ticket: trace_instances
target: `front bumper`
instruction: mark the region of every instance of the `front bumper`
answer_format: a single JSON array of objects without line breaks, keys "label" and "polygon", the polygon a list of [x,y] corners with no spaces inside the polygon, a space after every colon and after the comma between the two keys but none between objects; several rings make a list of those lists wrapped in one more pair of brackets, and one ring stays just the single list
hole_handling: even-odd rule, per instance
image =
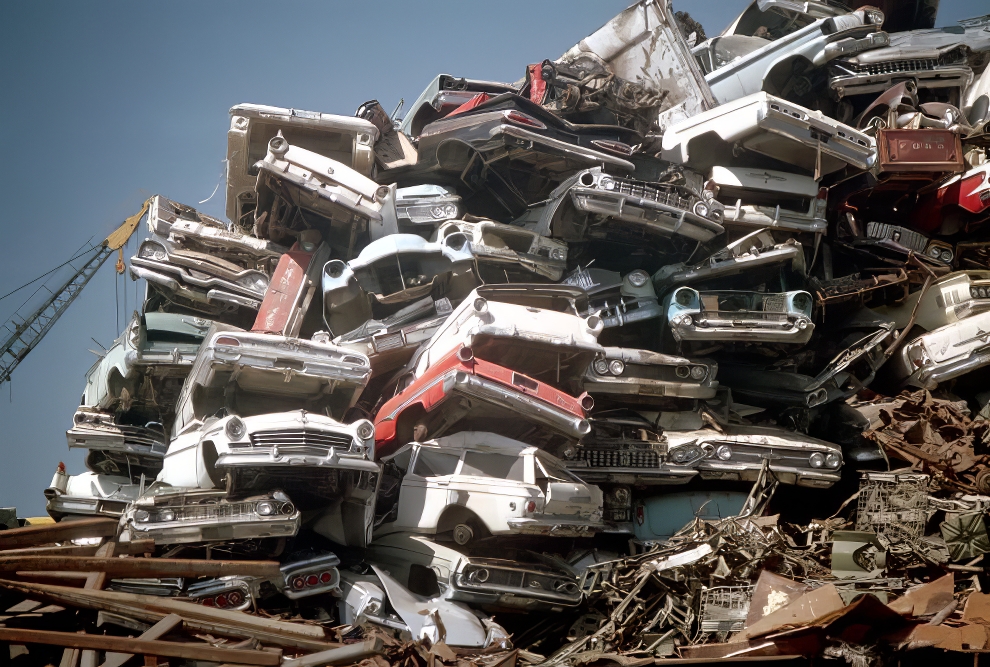
[{"label": "front bumper", "polygon": [[[707,459],[698,464],[698,469],[701,479],[708,480],[726,480],[755,482],[759,478],[762,468],[762,464],[750,464]],[[821,470],[812,470],[789,466],[781,466],[775,465],[771,462],[770,469],[781,483],[814,488],[827,488],[838,482],[841,476],[840,470],[829,471]]]},{"label": "front bumper", "polygon": [[608,216],[614,220],[644,226],[654,231],[668,236],[675,235],[683,236],[701,242],[706,242],[724,231],[722,225],[691,212],[648,199],[616,192],[607,191],[597,188],[572,187],[569,192],[574,205],[581,211]]},{"label": "front bumper", "polygon": [[[664,463],[661,467],[651,468],[617,466],[613,467],[586,467],[574,465],[567,465],[568,470],[576,474],[585,482],[596,484],[602,483],[625,484],[637,486],[644,485],[679,485],[687,483],[698,475],[698,471],[692,467],[680,466],[669,466]],[[565,464],[573,463],[565,461]]]},{"label": "front bumper", "polygon": [[545,518],[513,517],[506,520],[511,532],[520,534],[541,535],[559,537],[584,537],[604,529],[604,525],[600,522],[594,522],[590,519],[570,518],[563,517],[559,518]]},{"label": "front bumper", "polygon": [[990,364],[990,349],[984,349],[975,352],[965,358],[929,365],[919,369],[909,376],[905,383],[918,387],[933,390],[941,383],[955,378]]},{"label": "front bumper", "polygon": [[594,395],[613,395],[648,401],[652,399],[665,398],[710,399],[715,396],[717,389],[717,383],[713,385],[711,381],[704,381],[696,383],[655,380],[650,380],[639,378],[627,378],[603,377],[589,373],[584,380],[584,388],[587,393]]},{"label": "front bumper", "polygon": [[[914,81],[919,89],[959,88],[963,90],[968,87],[973,78],[972,70],[967,67],[945,67],[926,70],[909,70],[882,72],[874,74],[869,73],[851,74],[836,74],[829,78],[829,89],[840,99],[847,96],[866,94],[878,95],[897,83],[907,80]],[[884,69],[881,63],[876,68]]]},{"label": "front bumper", "polygon": [[493,381],[460,371],[444,379],[444,393],[461,395],[494,405],[519,414],[556,431],[574,438],[580,438],[590,432],[590,425],[587,420],[564,410]]},{"label": "front bumper", "polygon": [[742,225],[756,229],[768,228],[801,233],[824,234],[827,229],[827,221],[823,218],[818,218],[777,208],[771,216],[755,206],[749,205],[736,206],[732,205],[726,205],[724,211],[724,222],[725,226]]},{"label": "front bumper", "polygon": [[513,125],[499,124],[490,131],[490,140],[500,140],[504,144],[510,146],[521,144],[528,144],[530,149],[543,153],[553,155],[583,163],[588,167],[606,164],[614,166],[626,171],[631,172],[635,170],[635,165],[628,161],[611,155],[607,153],[593,150],[582,146],[551,138]]},{"label": "front bumper", "polygon": [[120,518],[128,506],[128,500],[113,500],[91,497],[75,497],[66,495],[53,488],[47,488],[44,493],[47,499],[46,510],[51,517],[58,518],[69,516],[84,516]]},{"label": "front bumper", "polygon": [[670,324],[672,334],[679,341],[732,342],[753,342],[795,344],[806,344],[810,339],[815,326],[810,321],[803,330],[791,322],[786,321],[764,319],[761,312],[749,315],[745,313],[734,313],[740,316],[731,320],[723,319],[705,318],[706,326],[702,327],[695,323],[687,324]]},{"label": "front bumper", "polygon": [[228,291],[217,289],[204,290],[192,289],[180,284],[179,281],[167,275],[134,265],[133,260],[130,269],[131,277],[135,279],[143,279],[163,290],[173,294],[194,304],[210,305],[216,307],[225,305],[230,306],[243,306],[256,310],[260,308],[261,301],[249,298]]}]

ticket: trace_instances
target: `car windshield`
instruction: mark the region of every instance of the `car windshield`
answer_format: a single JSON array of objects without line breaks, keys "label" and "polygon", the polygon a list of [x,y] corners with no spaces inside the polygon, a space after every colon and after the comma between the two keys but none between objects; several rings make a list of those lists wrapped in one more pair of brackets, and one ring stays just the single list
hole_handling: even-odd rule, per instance
[{"label": "car windshield", "polygon": [[723,67],[734,61],[762,48],[770,43],[768,39],[741,35],[732,35],[715,40],[712,46],[713,50],[713,61],[715,69]]}]

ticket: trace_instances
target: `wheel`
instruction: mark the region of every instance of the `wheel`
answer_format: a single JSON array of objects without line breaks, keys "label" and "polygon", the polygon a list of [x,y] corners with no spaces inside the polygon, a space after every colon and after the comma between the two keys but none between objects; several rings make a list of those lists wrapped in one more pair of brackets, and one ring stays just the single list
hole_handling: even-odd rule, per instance
[{"label": "wheel", "polygon": [[453,538],[456,544],[463,546],[467,545],[474,537],[474,531],[469,525],[461,523],[455,526],[453,530]]}]

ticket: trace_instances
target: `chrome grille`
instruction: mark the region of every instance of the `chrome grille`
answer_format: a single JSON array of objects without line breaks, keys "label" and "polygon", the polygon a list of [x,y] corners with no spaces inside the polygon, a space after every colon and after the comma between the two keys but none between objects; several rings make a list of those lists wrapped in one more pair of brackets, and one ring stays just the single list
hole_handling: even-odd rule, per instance
[{"label": "chrome grille", "polygon": [[159,451],[164,454],[167,447],[167,442],[164,435],[163,435],[144,427],[122,425],[117,427],[123,436],[125,445],[132,445],[150,448],[153,451]]},{"label": "chrome grille", "polygon": [[786,301],[783,294],[771,294],[763,297],[763,308],[764,312],[781,313],[785,312],[786,305]]},{"label": "chrome grille", "polygon": [[351,435],[311,429],[301,429],[297,430],[263,431],[251,434],[252,446],[269,448],[277,446],[281,454],[298,454],[303,455],[315,453],[319,455],[325,455],[330,448],[350,449],[353,440]]},{"label": "chrome grille", "polygon": [[582,449],[577,452],[577,459],[587,462],[588,467],[595,468],[656,468],[660,467],[659,457],[656,451],[650,450],[616,450],[594,449]]},{"label": "chrome grille", "polygon": [[857,72],[863,74],[880,75],[924,71],[934,71],[938,66],[938,60],[931,58],[923,58],[921,59],[910,59],[868,64],[850,64],[849,66]]},{"label": "chrome grille", "polygon": [[681,196],[678,188],[671,186],[667,186],[625,179],[614,179],[618,193],[650,200],[673,207],[690,211],[694,202],[694,198]]},{"label": "chrome grille", "polygon": [[252,520],[257,518],[256,503],[252,502],[219,503],[199,505],[189,505],[175,508],[176,520],[181,521],[228,520]]}]

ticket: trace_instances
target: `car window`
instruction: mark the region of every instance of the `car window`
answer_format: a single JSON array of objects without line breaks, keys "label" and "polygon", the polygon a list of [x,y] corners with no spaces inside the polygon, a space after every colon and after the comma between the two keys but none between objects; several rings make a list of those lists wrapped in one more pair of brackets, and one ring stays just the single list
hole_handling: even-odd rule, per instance
[{"label": "car window", "polygon": [[411,456],[413,450],[411,447],[397,454],[389,461],[403,471],[408,470]]},{"label": "car window", "polygon": [[769,40],[758,37],[752,37],[740,35],[733,35],[717,39],[713,45],[714,54],[713,63],[715,69],[721,68],[737,59],[745,56],[769,44]]},{"label": "car window", "polygon": [[469,451],[465,454],[464,461],[461,471],[461,475],[476,475],[524,482],[524,473],[525,459],[519,456],[474,452]]},{"label": "car window", "polygon": [[451,475],[455,473],[460,456],[458,455],[446,453],[435,450],[423,448],[419,452],[415,465],[414,474],[423,477],[433,477]]},{"label": "car window", "polygon": [[571,482],[583,483],[580,479],[565,468],[557,461],[538,451],[536,455],[537,469],[537,478],[542,476],[548,478]]}]

